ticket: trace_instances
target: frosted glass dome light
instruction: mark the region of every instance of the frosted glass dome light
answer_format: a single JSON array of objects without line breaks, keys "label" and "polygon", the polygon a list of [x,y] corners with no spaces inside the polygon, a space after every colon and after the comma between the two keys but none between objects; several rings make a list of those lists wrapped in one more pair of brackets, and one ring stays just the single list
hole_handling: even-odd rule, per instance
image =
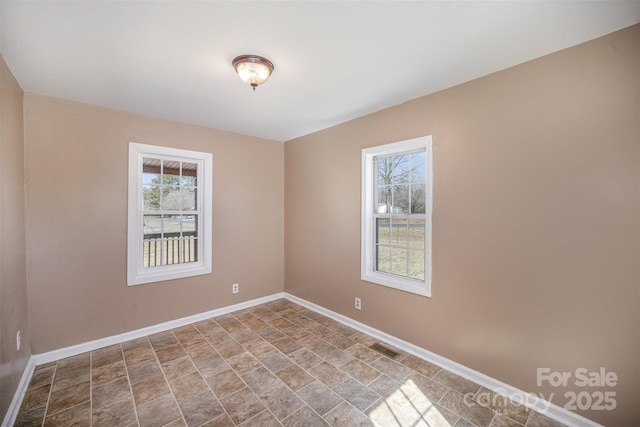
[{"label": "frosted glass dome light", "polygon": [[266,82],[269,78],[274,69],[273,63],[267,59],[257,55],[242,55],[233,59],[232,64],[241,79],[253,87],[254,92],[257,86]]}]

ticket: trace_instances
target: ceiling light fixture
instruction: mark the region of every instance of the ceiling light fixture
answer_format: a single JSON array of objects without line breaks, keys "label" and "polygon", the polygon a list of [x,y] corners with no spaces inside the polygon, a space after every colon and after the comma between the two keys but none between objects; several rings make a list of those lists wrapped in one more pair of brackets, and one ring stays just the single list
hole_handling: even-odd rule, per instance
[{"label": "ceiling light fixture", "polygon": [[265,58],[257,55],[240,55],[233,59],[232,64],[235,70],[241,79],[252,86],[254,91],[257,86],[266,82],[275,68],[272,62]]}]

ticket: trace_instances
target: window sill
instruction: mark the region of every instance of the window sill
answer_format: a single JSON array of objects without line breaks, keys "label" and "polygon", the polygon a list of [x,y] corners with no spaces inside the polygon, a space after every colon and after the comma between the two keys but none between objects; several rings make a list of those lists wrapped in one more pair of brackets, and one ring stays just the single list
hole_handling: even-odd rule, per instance
[{"label": "window sill", "polygon": [[206,266],[201,263],[197,263],[196,265],[182,266],[178,266],[174,265],[161,267],[152,267],[153,271],[139,272],[132,277],[128,277],[127,285],[130,286],[184,278],[201,275],[210,274],[212,270],[210,267]]},{"label": "window sill", "polygon": [[423,282],[419,282],[412,280],[403,279],[395,276],[381,273],[363,273],[361,276],[361,280],[411,293],[426,297],[431,297],[431,291],[430,286]]}]

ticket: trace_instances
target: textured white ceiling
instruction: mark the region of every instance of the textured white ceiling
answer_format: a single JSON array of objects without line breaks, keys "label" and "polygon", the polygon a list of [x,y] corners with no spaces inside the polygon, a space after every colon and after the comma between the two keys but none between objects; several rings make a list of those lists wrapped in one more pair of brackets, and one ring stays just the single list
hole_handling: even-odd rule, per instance
[{"label": "textured white ceiling", "polygon": [[[640,22],[640,1],[389,1],[255,2],[233,1],[27,1],[1,0],[1,49],[5,60],[25,91],[282,141],[301,136],[397,104],[468,81]],[[255,93],[237,77],[230,63],[236,55],[256,53],[274,61],[275,73]]]}]

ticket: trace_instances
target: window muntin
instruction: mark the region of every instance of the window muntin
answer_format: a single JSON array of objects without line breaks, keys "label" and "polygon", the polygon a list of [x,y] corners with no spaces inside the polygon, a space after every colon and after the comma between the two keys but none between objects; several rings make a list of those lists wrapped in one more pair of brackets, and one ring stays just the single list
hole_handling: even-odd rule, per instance
[{"label": "window muntin", "polygon": [[421,150],[416,152],[374,157],[376,198],[376,203],[374,207],[376,251],[375,270],[379,272],[424,281],[425,197],[425,151]]},{"label": "window muntin", "polygon": [[200,214],[197,188],[198,162],[165,159],[159,157],[143,157],[142,166],[143,230],[143,268],[150,268],[158,266],[194,262],[198,261],[198,229],[197,225]]},{"label": "window muntin", "polygon": [[362,267],[362,279],[368,281],[424,295],[430,295],[431,219],[431,137],[424,137],[376,147],[363,150]]},{"label": "window muntin", "polygon": [[128,284],[132,285],[211,273],[211,192],[212,154],[134,143],[130,143],[129,174],[129,226],[128,249]]}]

